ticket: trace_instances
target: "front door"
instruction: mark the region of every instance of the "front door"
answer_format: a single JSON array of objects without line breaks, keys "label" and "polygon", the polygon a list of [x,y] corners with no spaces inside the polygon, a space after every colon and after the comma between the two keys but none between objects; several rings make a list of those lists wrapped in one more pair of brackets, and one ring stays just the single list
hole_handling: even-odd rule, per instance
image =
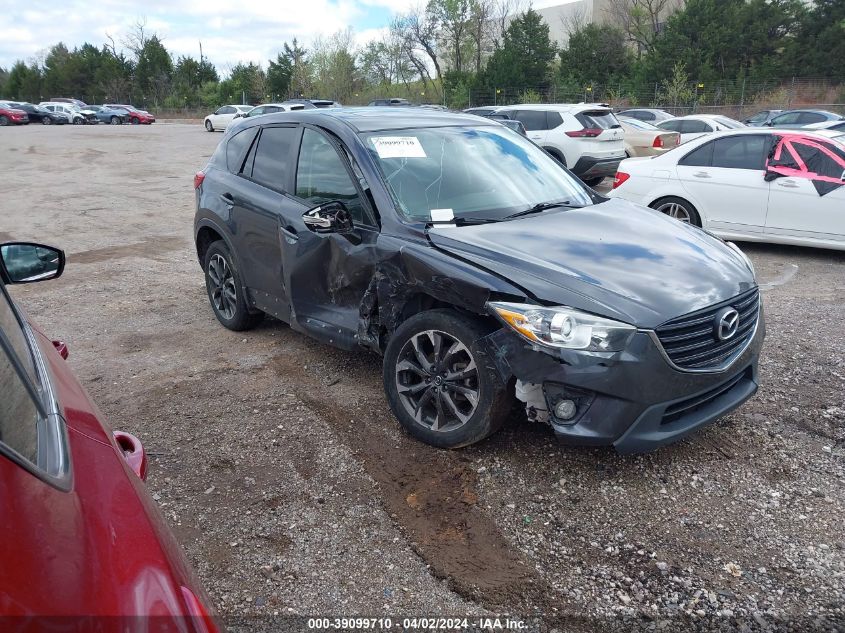
[{"label": "front door", "polygon": [[[373,277],[378,227],[374,210],[365,193],[366,184],[349,155],[337,139],[307,126],[303,131],[296,172],[295,195],[297,202],[282,211],[281,218],[287,238],[283,246],[282,267],[291,305],[291,325],[321,340],[349,349],[356,347],[361,303]],[[302,216],[307,210],[329,201],[341,201],[347,206],[355,226],[350,233],[314,233],[305,226]]]},{"label": "front door", "polygon": [[728,135],[708,142],[680,159],[677,168],[678,178],[694,200],[708,229],[742,233],[762,233],[765,226],[769,184],[765,179],[765,160],[772,141],[768,134]]}]

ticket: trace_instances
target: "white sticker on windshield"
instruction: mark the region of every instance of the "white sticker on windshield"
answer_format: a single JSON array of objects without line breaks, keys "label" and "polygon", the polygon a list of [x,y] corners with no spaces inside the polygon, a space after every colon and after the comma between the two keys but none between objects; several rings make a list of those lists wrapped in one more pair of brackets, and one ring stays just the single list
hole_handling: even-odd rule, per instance
[{"label": "white sticker on windshield", "polygon": [[450,222],[454,220],[454,216],[453,209],[449,208],[445,208],[441,209],[430,209],[430,215],[432,222]]},{"label": "white sticker on windshield", "polygon": [[393,158],[427,158],[426,154],[417,137],[409,136],[388,136],[384,137],[373,137],[371,141],[380,158],[384,159]]}]

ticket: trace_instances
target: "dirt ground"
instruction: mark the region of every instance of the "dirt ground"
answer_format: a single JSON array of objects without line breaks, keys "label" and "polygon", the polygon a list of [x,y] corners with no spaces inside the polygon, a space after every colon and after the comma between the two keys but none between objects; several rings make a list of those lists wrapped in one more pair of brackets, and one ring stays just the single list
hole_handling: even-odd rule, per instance
[{"label": "dirt ground", "polygon": [[151,457],[149,486],[221,615],[382,616],[512,615],[542,630],[837,630],[845,616],[845,252],[743,243],[763,286],[768,335],[761,364],[762,386],[758,395],[738,411],[687,440],[647,455],[622,457],[610,450],[561,447],[547,430],[515,419],[489,441],[457,452],[439,451],[404,436],[389,411],[381,387],[379,358],[368,353],[344,353],[312,341],[271,319],[250,333],[227,332],[212,316],[192,241],[193,178],[222,138],[195,125],[155,125],[151,127],[10,127],[0,133],[0,238],[33,239],[60,246],[69,254],[66,272],[58,281],[13,289],[13,294],[45,331],[68,342],[72,367],[113,426],[139,435]]}]

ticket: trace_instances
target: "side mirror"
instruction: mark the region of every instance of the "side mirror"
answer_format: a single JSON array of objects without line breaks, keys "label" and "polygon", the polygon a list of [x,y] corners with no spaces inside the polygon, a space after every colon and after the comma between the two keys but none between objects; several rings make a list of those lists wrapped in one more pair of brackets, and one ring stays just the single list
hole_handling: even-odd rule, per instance
[{"label": "side mirror", "polygon": [[353,228],[352,218],[347,208],[343,202],[339,201],[331,201],[308,210],[303,215],[303,221],[310,230],[316,233],[345,233],[351,231]]},{"label": "side mirror", "polygon": [[65,264],[65,255],[63,251],[52,247],[34,243],[12,242],[0,245],[0,271],[6,283],[17,284],[29,283],[57,278],[62,274]]}]

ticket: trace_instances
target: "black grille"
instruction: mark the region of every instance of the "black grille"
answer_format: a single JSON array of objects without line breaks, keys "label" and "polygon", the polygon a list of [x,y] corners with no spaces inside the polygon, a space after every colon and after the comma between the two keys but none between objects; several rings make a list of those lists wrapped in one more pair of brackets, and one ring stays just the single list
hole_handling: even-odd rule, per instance
[{"label": "black grille", "polygon": [[[656,328],[656,333],[666,353],[673,363],[679,367],[689,369],[710,369],[718,367],[733,356],[738,350],[744,347],[754,332],[759,312],[759,290],[755,288],[734,298],[672,320]],[[726,307],[732,307],[740,314],[737,330],[733,337],[725,341],[718,340],[715,335],[715,320],[718,313]]]},{"label": "black grille", "polygon": [[680,402],[673,404],[666,408],[662,417],[661,424],[669,424],[690,415],[707,406],[715,400],[728,392],[743,380],[751,380],[753,371],[749,368],[728,380],[720,385],[704,393]]}]

